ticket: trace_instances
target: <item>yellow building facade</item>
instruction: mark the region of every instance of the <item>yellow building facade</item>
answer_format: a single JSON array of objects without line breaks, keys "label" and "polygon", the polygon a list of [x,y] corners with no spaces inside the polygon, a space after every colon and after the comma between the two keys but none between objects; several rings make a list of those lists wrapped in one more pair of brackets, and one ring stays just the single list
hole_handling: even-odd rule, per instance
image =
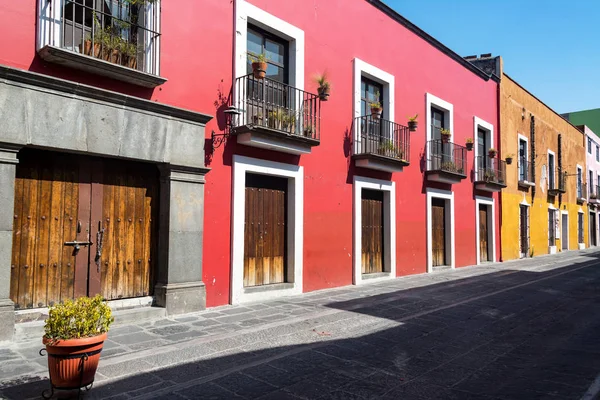
[{"label": "yellow building facade", "polygon": [[[588,242],[588,218],[586,181],[586,153],[583,133],[501,71],[499,94],[501,150],[502,158],[513,155],[513,162],[507,169],[507,187],[501,192],[501,237],[502,259],[507,260],[585,248]],[[503,62],[499,59],[500,71]]]}]

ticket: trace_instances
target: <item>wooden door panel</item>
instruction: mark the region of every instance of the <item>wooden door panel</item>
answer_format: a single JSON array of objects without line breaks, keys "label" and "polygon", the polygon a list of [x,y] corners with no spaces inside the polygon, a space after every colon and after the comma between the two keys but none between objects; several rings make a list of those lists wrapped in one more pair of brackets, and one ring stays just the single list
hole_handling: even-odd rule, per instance
[{"label": "wooden door panel", "polygon": [[361,202],[361,226],[362,236],[361,241],[362,245],[361,250],[361,273],[366,274],[384,272],[383,257],[383,193],[379,191],[363,190]]},{"label": "wooden door panel", "polygon": [[437,266],[446,265],[445,232],[445,204],[444,200],[434,199],[432,201],[432,265]]},{"label": "wooden door panel", "polygon": [[244,287],[281,283],[286,281],[285,263],[286,249],[286,191],[287,183],[286,179],[247,174],[247,186],[245,190],[245,220],[244,261]]},{"label": "wooden door panel", "polygon": [[[102,207],[102,228],[104,229],[101,262],[101,294],[108,299],[115,299],[144,296],[151,293],[153,254],[156,241],[155,234],[155,217],[158,205],[156,172],[153,167],[106,160],[103,167],[102,180],[102,198],[98,200],[98,207]],[[93,220],[92,224],[96,232],[100,221]]]},{"label": "wooden door panel", "polygon": [[479,205],[479,229],[480,257],[480,261],[489,261],[488,254],[488,239],[487,210],[487,206],[483,205]]},{"label": "wooden door panel", "polygon": [[15,185],[15,210],[11,272],[11,297],[17,308],[45,307],[64,300],[74,298],[74,286],[76,258],[87,258],[87,251],[84,247],[75,258],[72,247],[64,246],[64,242],[74,240],[78,215],[79,189],[79,165],[75,157],[65,156],[60,159],[48,157],[47,153],[27,149],[20,152]]}]

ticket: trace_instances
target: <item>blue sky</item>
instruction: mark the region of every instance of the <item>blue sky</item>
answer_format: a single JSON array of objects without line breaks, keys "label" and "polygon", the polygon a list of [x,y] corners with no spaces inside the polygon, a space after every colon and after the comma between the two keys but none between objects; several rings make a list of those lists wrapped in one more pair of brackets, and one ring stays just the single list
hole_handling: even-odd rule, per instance
[{"label": "blue sky", "polygon": [[559,113],[600,107],[600,1],[596,0],[482,0],[383,0],[387,4],[428,33],[462,56],[489,53],[502,56],[504,60],[504,71],[523,86]]}]

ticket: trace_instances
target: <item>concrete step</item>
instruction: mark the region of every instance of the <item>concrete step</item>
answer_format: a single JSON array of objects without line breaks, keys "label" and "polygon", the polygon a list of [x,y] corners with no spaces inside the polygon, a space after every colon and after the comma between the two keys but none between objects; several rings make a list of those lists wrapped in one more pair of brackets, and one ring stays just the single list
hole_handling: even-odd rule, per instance
[{"label": "concrete step", "polygon": [[[143,322],[157,319],[166,318],[166,309],[161,307],[155,307],[147,306],[143,307],[117,310],[113,310],[113,315],[116,321],[110,326],[112,327]],[[37,338],[41,339],[44,333],[44,320],[33,320],[35,321],[20,322],[15,324],[15,330],[14,341],[20,341],[29,340]]]}]

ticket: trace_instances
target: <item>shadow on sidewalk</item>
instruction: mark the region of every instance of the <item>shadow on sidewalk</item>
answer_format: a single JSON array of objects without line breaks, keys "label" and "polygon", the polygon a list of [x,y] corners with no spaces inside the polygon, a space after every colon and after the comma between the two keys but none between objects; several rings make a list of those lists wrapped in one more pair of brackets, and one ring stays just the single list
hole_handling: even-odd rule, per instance
[{"label": "shadow on sidewalk", "polygon": [[[544,272],[508,270],[442,283],[327,304],[329,308],[347,311],[336,315],[347,317],[336,322],[335,334],[344,334],[359,316],[366,318],[358,325],[368,325],[370,321],[387,321],[388,325],[380,331],[337,340],[321,327],[306,326],[306,321],[277,327],[278,333],[270,337],[268,329],[237,337],[238,347],[221,356],[199,361],[187,361],[197,348],[181,349],[172,353],[111,365],[113,372],[118,366],[123,374],[138,368],[141,372],[107,382],[101,382],[83,398],[96,399],[104,398],[225,399],[364,399],[369,398],[402,399],[538,398],[545,394],[572,398],[579,397],[585,392],[600,370],[600,275],[599,254],[588,254],[585,262]],[[17,399],[40,398],[41,392],[50,386],[47,380],[2,382],[0,398]],[[286,346],[274,346],[282,336],[302,332],[315,337],[310,343]],[[166,362],[167,355],[171,360],[180,357],[182,364],[166,366],[160,370],[142,371]],[[325,316],[324,323],[335,324]]]}]

